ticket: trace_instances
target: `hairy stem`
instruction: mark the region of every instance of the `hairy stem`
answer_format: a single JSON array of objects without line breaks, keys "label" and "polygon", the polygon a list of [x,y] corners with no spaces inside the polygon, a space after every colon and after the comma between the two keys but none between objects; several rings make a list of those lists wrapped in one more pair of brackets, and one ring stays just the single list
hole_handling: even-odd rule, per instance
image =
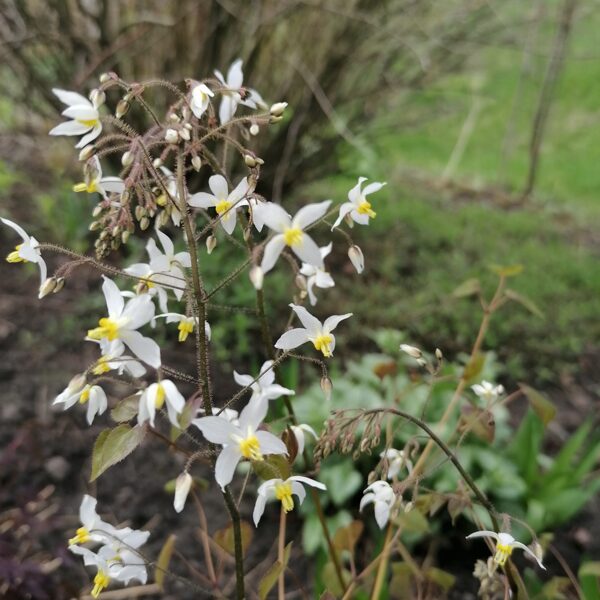
[{"label": "hairy stem", "polygon": [[244,600],[245,595],[244,584],[244,562],[243,552],[240,515],[230,490],[229,485],[223,490],[223,495],[231,518],[234,536],[235,567],[236,571],[236,594],[237,600]]}]

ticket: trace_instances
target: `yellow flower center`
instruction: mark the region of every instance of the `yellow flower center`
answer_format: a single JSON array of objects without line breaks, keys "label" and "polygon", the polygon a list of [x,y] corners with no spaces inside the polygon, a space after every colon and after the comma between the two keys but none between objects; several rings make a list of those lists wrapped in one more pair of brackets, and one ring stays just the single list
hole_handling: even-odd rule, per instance
[{"label": "yellow flower center", "polygon": [[330,346],[333,341],[333,337],[329,334],[321,334],[313,340],[313,344],[316,350],[321,352],[326,357],[331,357],[332,353],[330,349]]},{"label": "yellow flower center", "polygon": [[94,579],[94,586],[91,594],[94,598],[98,598],[99,594],[109,585],[110,581],[110,577],[103,571],[99,570]]},{"label": "yellow flower center", "polygon": [[80,404],[84,404],[89,400],[91,387],[89,386],[91,385],[86,385],[80,394],[79,401]]},{"label": "yellow flower center", "polygon": [[275,495],[276,499],[281,501],[283,508],[286,513],[290,511],[294,508],[294,504],[292,496],[292,488],[291,483],[287,482],[282,482],[275,485]]},{"label": "yellow flower center", "polygon": [[194,326],[194,322],[192,319],[188,320],[187,319],[179,322],[178,326],[179,334],[179,342],[184,342],[187,338],[189,334],[193,332]]},{"label": "yellow flower center", "polygon": [[105,338],[111,341],[119,337],[119,324],[115,320],[108,318],[101,318],[99,321],[99,327],[88,330],[87,334],[91,339],[98,340]]},{"label": "yellow flower center", "polygon": [[9,253],[7,257],[6,256],[6,261],[11,263],[24,262],[28,262],[27,260],[23,258],[19,255],[19,251],[23,244],[18,244],[20,245],[15,246],[15,250],[13,252]]},{"label": "yellow flower center", "polygon": [[108,363],[111,357],[107,356],[101,356],[98,360],[92,370],[93,375],[100,375],[110,371],[111,369]]},{"label": "yellow flower center", "polygon": [[76,119],[77,122],[82,124],[87,127],[91,128],[95,127],[98,123],[98,119],[88,119],[90,120],[82,119]]},{"label": "yellow flower center", "polygon": [[160,384],[158,384],[155,401],[155,408],[160,410],[163,406],[165,401],[165,392],[163,386]]},{"label": "yellow flower center", "polygon": [[85,182],[76,183],[72,188],[74,192],[82,192],[93,193],[98,191],[97,180],[93,180],[87,183]]},{"label": "yellow flower center", "polygon": [[240,451],[243,457],[247,459],[259,461],[263,460],[263,456],[260,450],[260,443],[255,435],[250,435],[246,438],[242,439],[238,442],[239,444]]},{"label": "yellow flower center", "polygon": [[165,193],[161,193],[155,200],[157,205],[163,207],[167,204],[167,196]]},{"label": "yellow flower center", "polygon": [[363,200],[359,205],[356,211],[360,214],[365,214],[369,216],[371,218],[375,218],[377,213],[372,210],[372,206],[367,200]]},{"label": "yellow flower center", "polygon": [[302,243],[303,233],[302,229],[295,227],[290,228],[286,228],[283,233],[285,244],[289,246],[298,245]]},{"label": "yellow flower center", "polygon": [[82,544],[87,543],[90,539],[90,535],[88,531],[85,527],[81,527],[76,530],[76,535],[72,538],[68,540],[68,545]]},{"label": "yellow flower center", "polygon": [[508,558],[512,553],[513,547],[506,544],[498,543],[496,547],[496,552],[494,556],[494,562],[501,566],[504,566]]},{"label": "yellow flower center", "polygon": [[231,208],[232,204],[233,203],[228,200],[224,199],[218,202],[215,206],[216,211],[218,215],[221,215],[227,211]]}]

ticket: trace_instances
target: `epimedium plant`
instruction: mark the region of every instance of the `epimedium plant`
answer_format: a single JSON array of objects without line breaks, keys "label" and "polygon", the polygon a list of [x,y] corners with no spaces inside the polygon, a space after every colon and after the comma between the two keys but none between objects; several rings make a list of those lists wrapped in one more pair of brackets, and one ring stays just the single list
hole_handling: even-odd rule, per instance
[{"label": "epimedium plant", "polygon": [[[11,220],[1,219],[23,240],[8,257],[9,262],[34,262],[40,269],[39,298],[60,291],[81,265],[95,268],[101,275],[106,309],[95,324],[91,321],[85,340],[98,346],[99,358],[74,377],[53,402],[66,409],[83,404],[89,425],[109,411],[117,425],[101,431],[93,447],[91,481],[133,452],[150,435],[185,458],[185,465],[174,481],[174,510],[181,512],[191,494],[198,509],[207,574],[191,569],[186,584],[214,598],[227,596],[222,569],[215,570],[207,523],[194,470],[209,463],[231,522],[224,544],[232,549],[236,598],[247,597],[244,555],[247,524],[240,515],[253,503],[252,519],[257,528],[270,500],[281,504],[276,561],[260,580],[258,595],[264,599],[276,584],[279,599],[284,597],[291,542],[286,545],[286,515],[308,495],[329,560],[330,586],[349,599],[374,575],[371,598],[381,597],[391,556],[396,550],[411,564],[400,539],[406,520],[429,514],[434,500],[422,483],[432,467],[431,457],[439,450],[460,476],[452,498],[479,529],[469,537],[485,537],[493,554],[487,573],[507,594],[511,588],[526,593],[520,574],[510,559],[515,547],[526,552],[543,568],[539,546],[529,548],[511,535],[511,516],[499,513],[458,457],[457,448],[468,431],[486,426],[505,390],[484,382],[472,389],[481,402],[461,412],[459,424],[453,419],[481,365],[481,349],[491,315],[512,299],[505,283],[518,269],[498,268],[499,285],[491,300],[480,299],[485,312],[468,363],[452,375],[442,373],[443,357],[439,349],[430,357],[411,345],[399,347],[429,373],[429,390],[442,383],[453,387],[446,405],[432,417],[426,393],[420,414],[406,409],[395,385],[387,387],[393,403],[347,404],[342,396],[331,414],[307,424],[295,412],[295,390],[276,382],[281,367],[303,361],[318,370],[324,407],[329,405],[333,387],[328,368],[336,347],[335,329],[352,317],[352,312],[318,318],[312,314],[320,291],[336,285],[324,262],[340,238],[358,275],[366,267],[361,249],[352,242],[351,227],[368,225],[376,215],[373,196],[386,184],[361,178],[339,205],[330,200],[306,204],[293,214],[259,194],[262,160],[250,148],[253,136],[283,118],[287,103],[266,104],[258,92],[243,85],[242,61],[238,60],[223,74],[178,86],[162,79],[130,84],[114,73],[102,74],[99,87],[86,96],[56,88],[53,93],[68,107],[62,113],[68,119],[51,130],[50,135],[76,136],[84,179],[72,189],[97,197],[90,230],[97,233],[94,258],[36,239]],[[158,559],[152,562],[141,549],[150,532],[112,526],[97,513],[95,498],[85,494],[80,509],[81,525],[69,541],[69,549],[95,570],[92,593],[95,598],[112,583],[147,582],[149,566],[154,565],[158,583],[164,581],[173,551],[173,537],[168,538]],[[258,353],[266,359],[258,373],[232,375],[240,390],[225,398],[211,379],[211,323],[220,310],[250,314],[261,330]],[[364,488],[358,511],[373,511],[377,527],[385,531],[384,542],[360,573],[350,553],[350,571],[344,561],[360,534],[355,521],[333,534],[321,501],[331,497],[338,506],[359,488]],[[289,269],[292,286],[287,326],[271,323],[266,310],[266,276],[283,262]],[[365,482],[318,473],[332,454],[367,456],[377,448],[380,459]],[[187,345],[196,365],[193,374],[163,361],[162,331],[177,328],[178,343]],[[146,229],[152,232],[146,244],[148,260],[119,268],[104,259]],[[214,281],[204,278],[203,264],[218,260],[219,244],[230,244],[241,254],[240,264]],[[245,274],[254,295],[254,307],[221,304],[227,286]],[[173,100],[166,114],[156,114],[148,98],[158,87]],[[147,115],[148,128],[140,133],[127,123],[126,115],[134,107]],[[49,278],[43,254],[61,252],[68,260]],[[118,177],[103,174],[103,160],[112,154],[120,157],[122,169]],[[231,491],[241,462],[247,470],[237,499]],[[396,447],[395,428],[409,425],[403,448]],[[127,390],[118,398],[110,398],[105,388],[116,382]],[[208,176],[208,190],[193,191],[199,173]],[[320,247],[314,237],[320,225],[329,243]],[[113,115],[106,108],[107,94],[118,96]],[[255,499],[246,499],[257,483]],[[128,282],[127,290],[114,280]],[[243,107],[253,112],[239,116]]]}]

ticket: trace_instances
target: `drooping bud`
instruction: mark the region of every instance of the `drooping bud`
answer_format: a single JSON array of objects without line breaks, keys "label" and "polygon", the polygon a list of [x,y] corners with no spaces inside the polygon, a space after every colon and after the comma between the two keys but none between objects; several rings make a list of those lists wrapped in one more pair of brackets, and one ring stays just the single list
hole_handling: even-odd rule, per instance
[{"label": "drooping bud", "polygon": [[299,274],[295,277],[295,283],[298,288],[303,291],[307,291],[307,283],[306,279],[303,275]]},{"label": "drooping bud", "polygon": [[185,128],[180,129],[178,133],[182,140],[183,139],[185,141],[189,141],[191,136],[190,137],[190,133],[188,129],[184,127]]},{"label": "drooping bud", "polygon": [[91,91],[89,95],[90,100],[95,108],[99,107],[105,103],[106,95],[104,91],[96,88]]},{"label": "drooping bud", "polygon": [[206,242],[207,251],[209,255],[210,255],[216,246],[217,244],[217,238],[213,235],[211,235],[207,237]]},{"label": "drooping bud", "polygon": [[102,73],[99,78],[100,83],[106,83],[112,79],[111,75],[108,73]]},{"label": "drooping bud", "polygon": [[174,507],[175,511],[179,513],[183,510],[185,503],[193,482],[192,476],[186,471],[185,471],[176,478],[175,488]]},{"label": "drooping bud", "polygon": [[57,279],[53,276],[48,278],[40,285],[38,297],[41,299],[53,292],[56,287]]},{"label": "drooping bud", "polygon": [[80,151],[78,159],[83,162],[88,160],[95,154],[96,150],[95,146],[92,144],[90,144],[86,146]]},{"label": "drooping bud", "polygon": [[202,162],[200,157],[196,155],[193,157],[191,161],[193,168],[197,171],[199,171],[202,165]]},{"label": "drooping bud", "polygon": [[272,124],[274,124],[282,120],[282,117],[280,116],[275,116],[271,115],[269,119],[269,123]]},{"label": "drooping bud", "polygon": [[348,251],[348,255],[351,262],[358,274],[362,273],[364,269],[364,257],[360,247],[356,245],[352,245]]},{"label": "drooping bud", "polygon": [[270,111],[271,116],[277,117],[281,117],[289,103],[285,102],[279,102],[274,104],[270,107]]},{"label": "drooping bud", "polygon": [[443,359],[443,355],[442,351],[438,348],[436,348],[435,353],[436,358],[440,361]]},{"label": "drooping bud", "polygon": [[163,162],[161,158],[157,158],[153,160],[153,163],[152,163],[155,168],[159,168],[162,166]]},{"label": "drooping bud", "polygon": [[418,359],[422,358],[422,351],[416,347],[406,344],[401,344],[400,346],[400,350],[413,358]]},{"label": "drooping bud", "polygon": [[140,228],[142,231],[147,229],[150,223],[149,219],[147,217],[143,217],[140,221],[140,225],[139,223]]},{"label": "drooping bud", "polygon": [[250,168],[252,168],[256,167],[257,163],[254,157],[250,154],[244,154],[244,161],[246,165]]},{"label": "drooping bud", "polygon": [[92,215],[94,218],[99,217],[103,210],[102,206],[98,205],[96,206],[95,206],[92,212]]},{"label": "drooping bud", "polygon": [[116,111],[115,109],[115,114],[117,118],[121,118],[128,112],[130,107],[130,103],[127,100],[123,99],[117,103]]},{"label": "drooping bud", "polygon": [[165,135],[165,140],[169,143],[174,144],[178,143],[179,138],[179,134],[178,133],[175,129],[170,128],[166,130]]},{"label": "drooping bud", "polygon": [[331,379],[325,375],[320,379],[320,385],[323,392],[328,403],[330,401],[333,387]]},{"label": "drooping bud", "polygon": [[126,151],[122,156],[121,160],[122,166],[126,167],[130,166],[133,162],[134,158],[133,153],[130,151]]},{"label": "drooping bud", "polygon": [[56,284],[53,290],[53,293],[57,293],[61,291],[62,290],[64,286],[66,281],[64,277],[58,277],[56,280]]},{"label": "drooping bud", "polygon": [[126,230],[122,232],[121,236],[121,240],[123,244],[126,244],[131,234],[129,230]]},{"label": "drooping bud", "polygon": [[258,135],[258,134],[260,130],[259,125],[255,123],[254,123],[250,126],[249,130],[250,134],[254,136]]},{"label": "drooping bud", "polygon": [[256,290],[261,290],[263,285],[264,277],[264,273],[260,266],[256,265],[251,268],[249,275],[251,281],[253,285]]}]

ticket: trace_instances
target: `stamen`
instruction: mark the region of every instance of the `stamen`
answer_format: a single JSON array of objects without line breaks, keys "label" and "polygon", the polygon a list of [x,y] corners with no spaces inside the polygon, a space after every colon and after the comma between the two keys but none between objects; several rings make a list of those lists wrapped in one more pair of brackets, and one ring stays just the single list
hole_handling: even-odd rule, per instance
[{"label": "stamen", "polygon": [[24,262],[30,262],[23,258],[19,255],[19,251],[23,244],[18,244],[20,245],[15,246],[15,250],[8,254],[6,258],[6,261],[11,263]]},{"label": "stamen", "polygon": [[360,214],[365,214],[369,216],[371,218],[375,218],[377,213],[373,211],[370,203],[366,200],[363,200],[359,205],[356,211]]},{"label": "stamen", "polygon": [[110,582],[110,578],[103,570],[99,570],[94,579],[94,587],[91,594],[94,598],[98,598],[98,597],[102,590],[108,586]]},{"label": "stamen", "polygon": [[331,357],[332,353],[330,349],[330,346],[333,341],[333,337],[329,334],[321,334],[313,340],[313,344],[316,350],[321,352],[326,357]]},{"label": "stamen", "polygon": [[165,399],[165,392],[163,386],[160,384],[158,384],[155,401],[155,408],[159,410],[163,407]]},{"label": "stamen", "polygon": [[302,229],[296,227],[294,228],[286,228],[283,233],[285,244],[289,246],[298,245],[302,243],[303,233]]},{"label": "stamen", "polygon": [[179,334],[179,342],[184,342],[187,338],[189,334],[193,332],[194,327],[194,323],[193,319],[187,320],[187,319],[179,322],[178,326]]},{"label": "stamen", "polygon": [[119,337],[119,325],[116,321],[109,318],[101,318],[99,321],[99,327],[89,330],[88,331],[87,336],[95,340],[100,340],[106,337],[110,342]]},{"label": "stamen", "polygon": [[218,215],[221,215],[230,209],[233,203],[225,199],[218,201],[215,207],[216,211]]},{"label": "stamen", "polygon": [[77,545],[87,543],[90,539],[90,535],[88,531],[85,527],[81,527],[76,530],[76,535],[72,538],[68,540],[68,545]]},{"label": "stamen", "polygon": [[242,439],[238,442],[241,454],[244,458],[252,460],[259,461],[263,460],[263,456],[260,450],[260,443],[255,435],[250,435],[246,438]]},{"label": "stamen", "polygon": [[292,490],[291,483],[287,482],[283,482],[275,485],[275,495],[276,499],[280,500],[282,504],[283,508],[286,513],[290,511],[294,508],[294,504],[292,496]]}]

